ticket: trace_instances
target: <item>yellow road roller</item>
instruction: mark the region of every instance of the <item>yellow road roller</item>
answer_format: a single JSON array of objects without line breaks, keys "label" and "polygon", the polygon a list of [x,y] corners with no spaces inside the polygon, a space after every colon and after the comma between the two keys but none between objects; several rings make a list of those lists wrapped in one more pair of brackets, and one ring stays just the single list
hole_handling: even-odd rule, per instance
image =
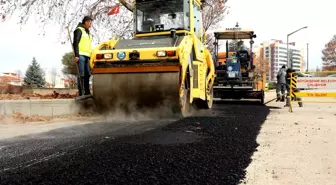
[{"label": "yellow road roller", "polygon": [[210,53],[205,44],[205,33],[202,24],[202,13],[201,15],[202,3],[198,0],[136,0],[133,5],[133,21],[134,33],[132,39],[118,40],[110,40],[100,43],[92,52],[90,63],[93,76],[92,86],[93,90],[93,97],[97,109],[101,112],[106,112],[122,108],[135,111],[155,109],[166,108],[173,111],[175,115],[184,116],[189,114],[192,107],[198,109],[211,109],[213,101],[214,64]]}]

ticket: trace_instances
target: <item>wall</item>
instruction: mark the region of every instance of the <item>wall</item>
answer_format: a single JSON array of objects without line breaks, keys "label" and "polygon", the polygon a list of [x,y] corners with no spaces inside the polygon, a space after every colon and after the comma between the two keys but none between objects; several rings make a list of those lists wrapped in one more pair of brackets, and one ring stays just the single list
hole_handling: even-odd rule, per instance
[{"label": "wall", "polygon": [[61,88],[34,88],[30,89],[23,89],[23,93],[34,94],[42,94],[40,95],[52,94],[54,90],[55,91],[58,93],[63,94],[76,94],[78,90],[77,89]]},{"label": "wall", "polygon": [[9,84],[0,84],[0,94],[18,94],[22,92],[23,91],[23,87],[22,86],[18,86]]}]

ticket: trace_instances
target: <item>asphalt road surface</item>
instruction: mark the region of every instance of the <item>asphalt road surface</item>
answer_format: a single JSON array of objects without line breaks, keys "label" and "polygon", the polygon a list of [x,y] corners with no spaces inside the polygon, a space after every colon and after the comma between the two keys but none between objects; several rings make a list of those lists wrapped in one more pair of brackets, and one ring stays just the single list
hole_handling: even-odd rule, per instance
[{"label": "asphalt road surface", "polygon": [[245,176],[245,170],[251,162],[251,156],[258,146],[256,139],[262,124],[269,113],[269,107],[250,103],[236,103],[227,103],[215,104],[212,110],[199,117],[190,117],[178,120],[143,121],[133,122],[102,122],[54,130],[46,133],[14,138],[7,140],[0,140],[0,184],[53,184],[57,185],[66,184],[116,184],[142,184],[146,185],[153,184],[203,184],[238,184]]}]

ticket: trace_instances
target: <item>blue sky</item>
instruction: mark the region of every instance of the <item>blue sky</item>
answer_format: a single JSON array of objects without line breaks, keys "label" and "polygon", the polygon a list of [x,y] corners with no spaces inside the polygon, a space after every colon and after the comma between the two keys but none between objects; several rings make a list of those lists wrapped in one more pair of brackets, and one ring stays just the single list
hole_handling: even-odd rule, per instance
[{"label": "blue sky", "polygon": [[[324,46],[332,37],[336,32],[336,24],[329,21],[334,17],[333,13],[336,6],[336,1],[330,0],[321,0],[319,4],[315,1],[295,0],[272,1],[268,0],[230,0],[230,13],[223,22],[223,27],[233,27],[237,21],[241,27],[246,27],[253,28],[258,36],[255,43],[258,44],[263,41],[271,39],[280,39],[286,42],[286,35],[291,32],[303,26],[308,26],[308,29],[300,31],[290,37],[290,42],[295,41],[302,45],[309,43],[309,61],[311,68],[315,69],[317,65],[321,65],[321,51]],[[8,22],[0,24],[0,33],[1,37],[0,54],[1,67],[0,72],[13,72],[17,70],[25,71],[34,56],[43,68],[50,69],[55,66],[60,70],[62,66],[61,61],[62,55],[66,52],[72,51],[70,43],[63,45],[57,42],[59,27],[58,25],[48,27],[49,33],[45,36],[38,36],[39,30],[35,25],[35,20],[32,20],[20,30],[20,26],[16,24],[15,18]]]}]

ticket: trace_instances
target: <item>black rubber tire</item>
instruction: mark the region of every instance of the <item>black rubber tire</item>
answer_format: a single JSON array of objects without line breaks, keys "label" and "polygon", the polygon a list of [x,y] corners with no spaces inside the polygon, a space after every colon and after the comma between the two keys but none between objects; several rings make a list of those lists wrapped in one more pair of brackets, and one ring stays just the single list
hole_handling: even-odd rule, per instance
[{"label": "black rubber tire", "polygon": [[[206,100],[197,99],[193,101],[193,107],[196,109],[211,109],[213,105],[213,96],[214,98],[213,88],[211,88],[210,92],[211,98],[210,103],[207,99],[207,95],[205,91],[205,94]],[[205,88],[207,88],[206,86]],[[205,80],[206,82],[206,79]]]},{"label": "black rubber tire", "polygon": [[265,104],[265,95],[263,90],[261,93],[260,102],[260,104],[263,105]]}]

